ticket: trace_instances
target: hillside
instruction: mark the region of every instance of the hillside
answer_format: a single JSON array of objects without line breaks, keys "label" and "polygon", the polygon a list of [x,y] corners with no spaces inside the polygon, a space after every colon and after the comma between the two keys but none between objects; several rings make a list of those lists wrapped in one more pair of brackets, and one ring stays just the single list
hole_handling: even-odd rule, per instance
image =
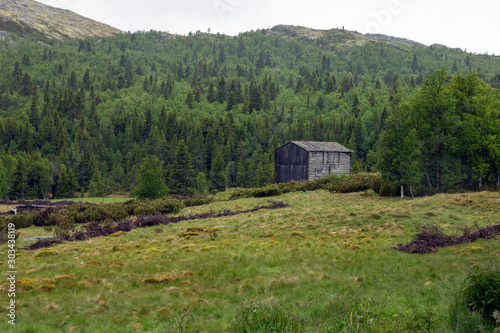
[{"label": "hillside", "polygon": [[[498,240],[492,239],[438,249],[435,253],[420,255],[397,252],[390,247],[410,241],[423,224],[440,226],[449,236],[466,226],[471,230],[500,222],[498,218],[498,193],[451,194],[408,200],[381,197],[367,193],[342,194],[319,191],[295,192],[271,198],[290,204],[285,208],[259,210],[251,213],[152,226],[76,242],[67,242],[50,248],[31,251],[17,250],[16,327],[10,327],[4,319],[0,324],[0,330],[7,332],[52,332],[75,331],[107,332],[124,331],[163,332],[255,332],[267,325],[281,325],[279,332],[454,332],[453,311],[463,280],[472,268],[498,264],[500,253]],[[266,203],[263,198],[226,200],[231,193],[220,193],[210,205],[184,208],[179,214],[187,215],[247,210]],[[15,230],[21,233],[16,246],[25,247],[32,242],[24,238],[51,234],[43,226]],[[475,316],[465,317],[462,324],[473,325]],[[7,296],[7,281],[2,281],[2,289]]]},{"label": "hillside", "polygon": [[[183,36],[155,31],[120,34],[107,38],[70,39],[48,45],[38,43],[39,39],[6,37],[0,51],[0,64],[6,74],[0,77],[0,162],[0,196],[12,198],[73,197],[77,192],[100,196],[114,192],[130,193],[137,189],[140,170],[147,164],[147,157],[155,156],[171,194],[192,194],[234,187],[262,186],[273,182],[273,150],[291,140],[337,142],[355,151],[353,170],[380,172],[389,180],[420,195],[455,188],[477,189],[485,186],[498,187],[500,182],[499,113],[500,64],[498,57],[472,54],[444,47],[426,46],[403,40],[380,41],[386,37],[376,37],[340,30],[321,31],[297,27],[278,26],[270,30],[251,31],[235,36],[200,33]],[[184,175],[174,172],[181,167],[187,171]],[[397,148],[392,144],[404,137]]]},{"label": "hillside", "polygon": [[89,37],[109,37],[121,33],[121,31],[108,25],[84,17],[70,11],[50,6],[31,0],[8,0],[0,2],[0,32],[14,33],[22,37],[33,37],[46,41],[55,39],[58,40],[70,38],[75,39],[81,39]]},{"label": "hillside", "polygon": [[406,39],[379,34],[367,34],[365,35],[357,32],[341,29],[319,30],[300,26],[278,25],[270,29],[264,30],[267,33],[277,36],[285,36],[291,38],[298,38],[311,41],[319,45],[324,48],[328,48],[332,50],[340,49],[347,49],[354,46],[362,46],[368,43],[380,42],[389,46],[401,47],[407,50],[412,46],[419,46],[423,47],[426,45]]}]

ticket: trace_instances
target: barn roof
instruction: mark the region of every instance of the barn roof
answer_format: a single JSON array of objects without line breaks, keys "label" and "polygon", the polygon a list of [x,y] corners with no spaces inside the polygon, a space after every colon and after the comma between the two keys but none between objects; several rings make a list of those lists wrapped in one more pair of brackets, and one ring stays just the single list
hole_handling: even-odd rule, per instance
[{"label": "barn roof", "polygon": [[353,151],[335,142],[323,142],[303,141],[292,141],[290,142],[302,148],[307,151],[314,152],[322,151],[339,152],[352,153]]}]

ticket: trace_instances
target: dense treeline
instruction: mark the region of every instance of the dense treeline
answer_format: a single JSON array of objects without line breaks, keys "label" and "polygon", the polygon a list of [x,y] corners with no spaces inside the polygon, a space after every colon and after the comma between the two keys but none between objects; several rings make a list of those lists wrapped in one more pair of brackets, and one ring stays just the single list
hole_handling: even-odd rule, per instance
[{"label": "dense treeline", "polygon": [[[273,181],[273,150],[290,140],[336,141],[355,151],[355,170],[382,171],[401,185],[452,186],[474,186],[499,182],[498,143],[498,89],[500,85],[500,63],[496,57],[469,54],[458,50],[434,47],[414,47],[403,49],[380,43],[370,43],[345,49],[324,49],[312,43],[252,31],[235,37],[197,33],[187,36],[176,36],[152,31],[127,34],[107,39],[57,42],[50,45],[27,39],[7,38],[1,43],[0,64],[0,196],[13,198],[70,197],[82,191],[98,196],[114,191],[131,190],[141,193],[140,179],[162,178],[166,181],[154,190],[159,194],[170,193],[189,194],[228,187],[262,186]],[[410,143],[397,145],[412,152],[398,166],[411,171],[394,171],[394,158],[388,152],[400,138]],[[405,118],[404,124],[396,124],[395,118]]]}]

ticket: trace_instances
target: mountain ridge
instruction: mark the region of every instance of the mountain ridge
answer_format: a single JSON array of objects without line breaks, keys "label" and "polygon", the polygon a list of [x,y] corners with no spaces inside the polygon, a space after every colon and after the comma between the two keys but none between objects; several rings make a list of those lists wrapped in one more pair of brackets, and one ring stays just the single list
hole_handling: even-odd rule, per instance
[{"label": "mountain ridge", "polygon": [[354,46],[361,46],[367,43],[374,42],[381,42],[396,47],[401,47],[406,48],[414,46],[418,46],[427,47],[427,45],[404,38],[395,37],[381,34],[363,34],[356,31],[345,30],[344,28],[324,29],[315,29],[302,26],[284,25],[277,25],[269,29],[264,29],[265,32],[275,36],[296,37],[308,39],[323,46],[334,48],[346,48]]},{"label": "mountain ridge", "polygon": [[[124,32],[107,24],[85,17],[66,9],[59,8],[44,4],[34,0],[4,0],[0,5],[0,40],[4,39],[8,34],[13,33],[21,37],[29,38],[33,37],[44,42],[48,42],[52,40],[75,39],[81,39],[89,37],[108,37]],[[398,48],[407,49],[413,46],[430,47],[424,44],[409,39],[379,34],[363,34],[356,31],[345,30],[344,28],[324,29],[317,29],[308,27],[280,24],[268,29],[262,29],[263,32],[273,35],[294,38],[299,38],[317,43],[324,47],[334,49],[343,49],[355,46],[361,46],[367,43],[380,42]]]},{"label": "mountain ridge", "polygon": [[0,30],[2,33],[0,37],[12,33],[16,34],[22,37],[35,37],[43,41],[70,39],[81,39],[89,37],[109,37],[123,32],[122,31],[103,23],[85,17],[68,10],[54,7],[32,0],[6,0],[0,4]]}]

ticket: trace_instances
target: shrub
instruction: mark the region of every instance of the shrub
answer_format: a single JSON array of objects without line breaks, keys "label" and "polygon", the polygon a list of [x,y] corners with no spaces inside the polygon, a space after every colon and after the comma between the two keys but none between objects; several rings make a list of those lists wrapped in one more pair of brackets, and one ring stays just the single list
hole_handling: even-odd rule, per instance
[{"label": "shrub", "polygon": [[126,218],[128,214],[123,204],[106,204],[102,205],[78,204],[68,206],[66,209],[65,209],[60,212],[60,214],[67,216],[68,220],[75,223],[87,223],[93,221],[98,222],[102,222],[107,220],[111,220],[116,221]]},{"label": "shrub", "polygon": [[337,191],[343,193],[359,192],[368,190],[370,187],[371,179],[377,176],[368,174],[355,174],[349,176],[337,183],[332,184],[331,191]]},{"label": "shrub", "polygon": [[500,269],[492,267],[483,267],[475,266],[469,273],[466,278],[464,283],[465,285],[461,291],[461,293],[468,308],[471,310],[480,312],[484,317],[484,318],[494,324],[493,311],[500,309]]},{"label": "shrub", "polygon": [[260,188],[254,189],[252,195],[257,198],[264,197],[276,196],[281,194],[282,193],[278,186],[274,185],[268,185],[268,186]]},{"label": "shrub", "polygon": [[381,190],[382,185],[385,181],[384,180],[380,174],[373,176],[370,181],[370,188],[377,193],[380,193],[380,188]]},{"label": "shrub", "polygon": [[229,199],[232,200],[243,198],[247,198],[251,197],[253,193],[252,190],[253,189],[238,189],[234,190]]},{"label": "shrub", "polygon": [[146,200],[136,203],[133,213],[134,215],[155,214],[155,213],[168,214],[172,213],[175,214],[179,212],[184,206],[182,202],[178,200],[174,199],[162,198],[164,199],[150,200]]},{"label": "shrub", "polygon": [[17,229],[22,228],[26,228],[31,226],[34,225],[40,226],[45,225],[44,220],[38,212],[30,212],[26,213],[14,215],[9,218],[9,222],[10,222],[15,224]]},{"label": "shrub", "polygon": [[205,205],[210,203],[213,202],[213,197],[207,196],[195,196],[195,197],[183,199],[182,202],[186,207],[191,207]]},{"label": "shrub", "polygon": [[395,196],[397,193],[397,187],[392,184],[384,180],[383,181],[379,190],[379,195],[388,197],[391,196]]}]

